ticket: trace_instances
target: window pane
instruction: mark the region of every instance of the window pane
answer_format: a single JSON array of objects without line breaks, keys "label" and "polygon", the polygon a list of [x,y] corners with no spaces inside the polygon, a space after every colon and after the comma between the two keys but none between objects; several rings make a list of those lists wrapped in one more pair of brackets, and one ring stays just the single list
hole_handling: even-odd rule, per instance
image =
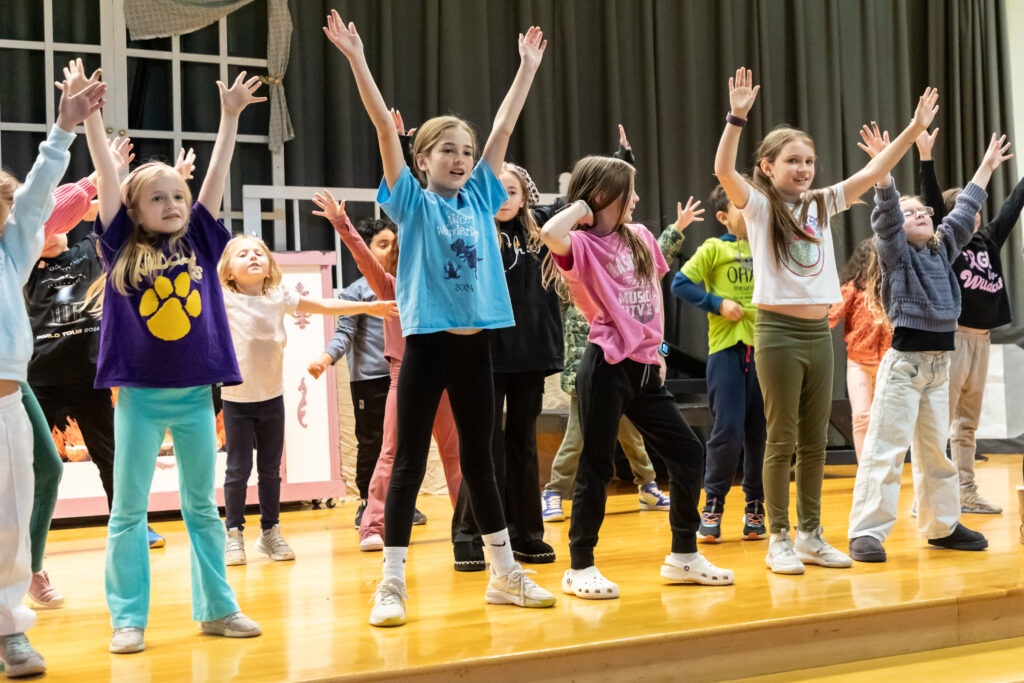
[{"label": "window pane", "polygon": [[41,2],[15,2],[13,3],[4,3],[3,12],[3,19],[0,23],[0,39],[44,41],[44,29],[43,6]]},{"label": "window pane", "polygon": [[[242,211],[242,185],[272,185],[272,172],[271,155],[268,147],[262,143],[253,144],[238,143],[235,148],[230,172],[231,196],[232,208],[236,211]],[[242,232],[242,223],[240,219],[235,225],[230,226],[234,232]]]},{"label": "window pane", "polygon": [[132,165],[133,169],[141,164],[153,161],[161,161],[169,164],[173,164],[177,150],[173,149],[173,140],[166,140],[137,137],[132,139],[134,146],[135,159]]},{"label": "window pane", "polygon": [[24,123],[47,123],[44,87],[52,86],[45,76],[44,65],[44,53],[40,50],[0,49],[0,74],[18,76],[4,78],[3,90],[0,94],[0,121]]},{"label": "window pane", "polygon": [[53,14],[53,37],[56,42],[62,42],[98,45],[101,43],[99,0],[52,0]]},{"label": "window pane", "polygon": [[229,56],[265,59],[267,52],[267,16],[265,0],[257,0],[238,9],[227,17],[228,51]]},{"label": "window pane", "polygon": [[171,130],[173,125],[172,108],[172,89],[171,64],[168,60],[133,58],[127,58],[128,70],[128,124],[131,129]]},{"label": "window pane", "polygon": [[[199,191],[206,175],[212,155],[213,146],[214,142],[183,140],[183,146],[186,150],[190,148],[194,150],[196,157],[194,175],[192,179],[187,181],[193,197],[193,202],[197,199]],[[175,150],[175,160],[178,152],[179,151]]]},{"label": "window pane", "polygon": [[[248,106],[240,116],[238,133],[242,134],[259,135],[267,135],[269,126],[269,99],[267,102],[257,103]],[[229,86],[243,69],[237,66],[232,66],[228,68],[229,76]],[[257,75],[266,75],[266,69],[262,67],[246,69],[247,78]],[[269,87],[263,83],[256,92],[257,96],[268,97]]]},{"label": "window pane", "polygon": [[126,28],[126,35],[127,47],[130,49],[144,49],[166,51],[171,51],[171,38],[168,37],[144,40],[132,40],[129,32]]},{"label": "window pane", "polygon": [[193,53],[211,55],[215,55],[219,54],[219,21],[208,26],[188,34],[184,34],[180,36],[180,50],[185,53]]},{"label": "window pane", "polygon": [[38,146],[45,138],[44,133],[30,133],[6,131],[0,134],[0,166],[14,175],[19,181],[23,181],[31,168],[38,153]]},{"label": "window pane", "polygon": [[182,97],[181,108],[182,131],[191,132],[217,132],[219,126],[220,110],[219,92],[216,82],[219,78],[219,67],[214,64],[208,64],[181,62],[181,87]]}]

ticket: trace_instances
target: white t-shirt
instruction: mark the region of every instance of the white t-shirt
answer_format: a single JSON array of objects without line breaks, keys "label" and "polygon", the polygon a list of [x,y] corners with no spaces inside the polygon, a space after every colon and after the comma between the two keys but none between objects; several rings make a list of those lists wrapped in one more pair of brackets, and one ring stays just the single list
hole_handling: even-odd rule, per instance
[{"label": "white t-shirt", "polygon": [[234,348],[243,382],[239,385],[222,387],[221,394],[224,400],[244,403],[265,401],[283,395],[283,353],[287,338],[284,322],[284,314],[295,314],[299,301],[299,295],[295,292],[279,288],[265,295],[253,296],[238,293],[223,287],[224,300]]},{"label": "white t-shirt", "polygon": [[[749,184],[749,198],[742,212],[745,218],[753,257],[754,281],[753,303],[775,305],[830,304],[842,301],[829,218],[847,209],[842,181],[826,189],[825,204],[828,214],[823,226],[819,225],[816,202],[810,202],[804,229],[820,239],[819,243],[790,238],[784,263],[780,266],[776,262],[770,234],[770,211],[767,197]],[[799,219],[801,204],[787,204],[795,218]]]}]

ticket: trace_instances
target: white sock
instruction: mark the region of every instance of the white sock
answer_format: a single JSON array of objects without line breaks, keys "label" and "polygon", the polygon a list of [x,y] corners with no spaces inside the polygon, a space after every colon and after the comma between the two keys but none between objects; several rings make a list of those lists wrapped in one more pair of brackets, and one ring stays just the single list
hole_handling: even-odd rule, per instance
[{"label": "white sock", "polygon": [[508,529],[506,528],[491,534],[483,534],[484,549],[490,565],[491,573],[496,576],[504,576],[510,573],[516,565],[510,543]]},{"label": "white sock", "polygon": [[405,578],[405,565],[408,552],[408,547],[401,546],[395,547],[389,547],[385,546],[383,550],[384,567],[383,572],[383,578],[394,578],[400,580],[404,586]]},{"label": "white sock", "polygon": [[687,553],[682,553],[672,552],[670,555],[673,560],[685,564],[689,564],[697,560],[700,556],[699,552]]}]

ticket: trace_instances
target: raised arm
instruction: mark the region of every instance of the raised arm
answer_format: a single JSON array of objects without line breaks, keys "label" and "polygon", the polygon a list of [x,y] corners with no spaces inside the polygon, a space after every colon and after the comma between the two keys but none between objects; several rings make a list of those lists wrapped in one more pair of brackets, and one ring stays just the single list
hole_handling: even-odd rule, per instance
[{"label": "raised arm", "polygon": [[258,97],[253,94],[260,86],[259,78],[255,76],[245,81],[246,71],[241,71],[229,89],[223,82],[217,81],[221,104],[221,119],[209,167],[198,196],[198,201],[215,219],[219,216],[226,178],[228,174],[235,144],[239,117],[248,104],[267,101],[265,97]]},{"label": "raised arm", "polygon": [[337,202],[329,191],[324,190],[322,195],[318,193],[314,195],[313,202],[321,210],[313,211],[313,215],[320,216],[328,219],[353,256],[357,266],[378,299],[383,300],[394,298],[395,294],[393,281],[384,268],[372,253],[354,227],[345,212],[345,201]]},{"label": "raised arm", "polygon": [[997,216],[984,228],[992,240],[1001,247],[1019,219],[1024,203],[1024,177],[1017,184],[1011,193],[1004,201]]},{"label": "raised arm", "polygon": [[389,111],[368,67],[361,40],[352,21],[347,26],[335,9],[327,18],[327,26],[322,29],[331,43],[348,58],[363,105],[371,119],[377,133],[385,180],[389,189],[393,188],[405,164],[401,144]]},{"label": "raised arm", "polygon": [[571,239],[569,234],[576,224],[592,225],[594,218],[592,211],[585,201],[579,199],[563,208],[544,224],[541,233],[542,240],[551,252],[560,256],[570,255],[572,251]]},{"label": "raised arm", "polygon": [[748,114],[755,101],[761,85],[752,86],[752,72],[743,66],[729,79],[730,99],[730,113],[716,153],[714,169],[715,174],[730,200],[739,210],[745,207],[749,198],[750,187],[736,168],[739,139]]},{"label": "raised arm", "polygon": [[935,223],[939,223],[946,214],[945,205],[935,171],[932,150],[940,128],[935,128],[930,134],[926,131],[921,133],[916,140],[920,161],[920,182],[919,191],[924,204],[932,208]]},{"label": "raised arm", "polygon": [[491,132],[484,147],[481,159],[489,165],[496,176],[501,174],[501,165],[504,160],[509,140],[518,119],[543,56],[547,44],[539,27],[531,26],[525,36],[520,34],[518,40],[521,63],[514,80],[495,117]]},{"label": "raised arm", "polygon": [[912,121],[895,139],[871,159],[866,166],[845,180],[843,186],[844,195],[848,205],[865,193],[874,185],[883,182],[893,168],[914,143],[919,134],[927,130],[939,108],[937,104],[938,98],[938,90],[928,87],[920,98]]}]

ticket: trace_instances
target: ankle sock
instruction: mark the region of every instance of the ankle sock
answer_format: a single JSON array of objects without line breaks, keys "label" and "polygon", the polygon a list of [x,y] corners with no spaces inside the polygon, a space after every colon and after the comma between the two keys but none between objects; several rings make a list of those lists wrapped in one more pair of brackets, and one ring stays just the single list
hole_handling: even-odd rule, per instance
[{"label": "ankle sock", "polygon": [[508,529],[506,528],[491,534],[483,534],[484,549],[490,565],[491,573],[496,576],[504,576],[510,573],[515,567],[515,562],[510,542]]},{"label": "ankle sock", "polygon": [[395,578],[405,582],[405,564],[408,551],[408,547],[400,546],[396,547],[384,547],[383,552],[384,565],[383,566],[383,578]]},{"label": "ankle sock", "polygon": [[695,561],[700,557],[699,552],[687,553],[682,553],[672,552],[670,555],[672,559],[680,563],[689,564]]}]

